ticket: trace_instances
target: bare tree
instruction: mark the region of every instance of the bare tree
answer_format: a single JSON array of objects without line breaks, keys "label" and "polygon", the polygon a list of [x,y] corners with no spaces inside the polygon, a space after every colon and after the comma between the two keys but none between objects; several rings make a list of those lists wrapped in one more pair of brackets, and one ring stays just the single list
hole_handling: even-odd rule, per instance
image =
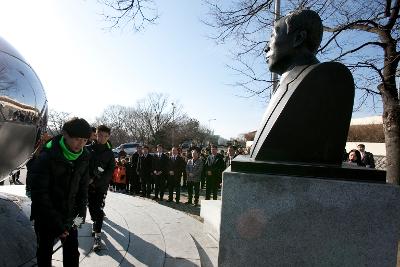
[{"label": "bare tree", "polygon": [[155,145],[160,143],[168,147],[174,142],[177,144],[185,140],[195,140],[201,143],[209,136],[204,127],[201,127],[199,123],[196,119],[189,118],[182,110],[182,106],[177,104],[175,100],[173,106],[168,96],[161,93],[151,93],[144,98],[138,101],[135,107],[127,107],[115,105],[107,107],[99,118],[96,118],[96,125],[104,124],[112,128],[111,142],[116,145],[127,142],[139,142],[145,144]]},{"label": "bare tree", "polygon": [[172,106],[168,96],[158,93],[151,93],[145,98],[138,101],[135,107],[127,107],[116,105],[107,107],[103,112],[102,116],[96,119],[96,125],[105,124],[112,128],[111,141],[115,144],[126,142],[139,141],[137,142],[152,144],[159,142],[165,143],[166,141],[170,142],[171,130],[176,123],[180,122],[184,115],[181,106]]},{"label": "bare tree", "polygon": [[106,20],[111,23],[110,28],[123,27],[130,25],[135,31],[139,31],[143,29],[150,24],[155,24],[159,17],[157,9],[155,4],[153,0],[97,0],[106,6],[106,9],[103,14]]},{"label": "bare tree", "polygon": [[113,105],[104,109],[103,113],[100,117],[96,118],[96,125],[100,125],[102,124],[106,125],[111,128],[111,135],[110,139],[114,146],[115,145],[131,141],[128,133],[127,132],[126,122],[127,112],[127,108],[119,105]]},{"label": "bare tree", "polygon": [[198,145],[203,144],[208,140],[211,133],[210,130],[205,127],[203,127],[197,119],[187,117],[182,120],[182,122],[175,128],[177,128],[176,135],[176,140],[178,144],[189,140]]},{"label": "bare tree", "polygon": [[[399,185],[400,169],[400,114],[399,91],[395,82],[400,55],[399,49],[400,27],[399,18],[400,0],[289,0],[283,8],[283,14],[298,8],[311,8],[319,13],[323,21],[324,29],[327,33],[319,50],[319,55],[322,59],[340,61],[347,65],[353,73],[356,83],[356,87],[360,92],[356,104],[356,108],[365,104],[367,99],[372,99],[373,103],[382,100],[383,110],[383,123],[387,155],[387,181]],[[231,68],[242,74],[243,80],[235,84],[242,86],[253,95],[268,94],[271,83],[267,73],[259,69],[266,69],[263,59],[262,52],[266,43],[265,36],[272,27],[274,11],[271,0],[240,0],[232,3],[220,2],[216,0],[207,0],[210,10],[211,19],[206,23],[216,29],[215,40],[223,43],[229,40],[237,43],[238,51],[233,51],[236,60],[240,63]]]},{"label": "bare tree", "polygon": [[62,128],[65,122],[69,119],[71,114],[66,112],[58,111],[54,110],[50,110],[49,112],[48,119],[47,129],[49,133],[53,136],[60,134],[62,132]]},{"label": "bare tree", "polygon": [[[147,141],[156,143],[162,141],[165,137],[166,132],[170,133],[173,140],[174,132],[177,124],[186,116],[182,111],[182,107],[176,104],[176,102],[172,105],[173,102],[169,100],[169,96],[159,93],[151,93],[144,99],[138,101],[136,109],[137,117],[141,123],[141,127],[148,130],[148,136]],[[160,137],[164,136],[164,138]]]},{"label": "bare tree", "polygon": [[233,59],[233,63],[226,66],[237,74],[238,80],[230,85],[244,88],[247,97],[257,96],[264,97],[269,97],[272,86],[271,76],[269,75],[265,66],[265,60],[263,54],[263,49],[267,43],[266,37],[270,28],[274,21],[273,0],[255,1],[257,0],[242,0],[234,2],[221,2],[217,0],[203,0],[209,7],[209,12],[207,18],[203,20],[204,23],[215,29],[215,35],[209,36],[219,44],[223,44],[233,42],[235,48],[229,51]]}]

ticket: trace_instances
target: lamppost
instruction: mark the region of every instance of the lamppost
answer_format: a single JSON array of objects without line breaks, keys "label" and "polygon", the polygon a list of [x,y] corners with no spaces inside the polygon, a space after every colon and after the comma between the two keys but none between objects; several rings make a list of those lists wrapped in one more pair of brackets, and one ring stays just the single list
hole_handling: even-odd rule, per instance
[{"label": "lamppost", "polygon": [[171,106],[172,104],[172,132],[171,130],[172,136],[172,146],[176,145],[174,144],[175,140],[174,141],[175,137],[175,132],[174,127],[175,129],[174,120],[175,105],[172,101]]},{"label": "lamppost", "polygon": [[[209,119],[208,122],[208,127],[210,131],[211,134],[211,129],[210,124],[211,126],[211,121],[216,121],[216,120],[214,117],[213,119]],[[212,133],[213,135],[213,130]]]},{"label": "lamppost", "polygon": [[[275,0],[275,7],[274,5],[275,12],[274,21],[276,22],[280,17],[280,0]],[[278,84],[278,74],[274,73],[272,73],[273,91],[274,92],[276,91]]]}]

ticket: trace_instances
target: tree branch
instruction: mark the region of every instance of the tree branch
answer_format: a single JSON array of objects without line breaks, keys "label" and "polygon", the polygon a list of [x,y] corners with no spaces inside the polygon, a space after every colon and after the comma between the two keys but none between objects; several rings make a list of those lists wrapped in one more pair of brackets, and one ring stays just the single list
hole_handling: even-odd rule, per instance
[{"label": "tree branch", "polygon": [[[386,29],[392,29],[396,22],[399,17],[400,0],[396,0],[396,2],[392,11],[390,14],[390,16],[388,22],[385,26]],[[391,8],[391,2],[392,1],[388,0],[387,1],[386,11],[390,10]]]},{"label": "tree branch", "polygon": [[[324,26],[324,31],[335,33],[333,35],[318,51],[319,52],[323,51],[339,34],[346,30],[352,29],[353,30],[360,30],[372,33],[376,33],[379,35],[383,34],[383,30],[381,30],[381,26],[377,23],[373,21],[369,20],[357,20],[357,21],[344,25],[343,25],[333,28],[328,27]],[[367,24],[372,24],[370,25]]]},{"label": "tree branch", "polygon": [[348,51],[344,53],[343,53],[334,59],[332,60],[335,61],[336,61],[342,58],[347,55],[355,52],[362,49],[362,48],[366,47],[370,45],[375,45],[380,47],[385,48],[385,44],[378,42],[366,42],[358,47]]}]

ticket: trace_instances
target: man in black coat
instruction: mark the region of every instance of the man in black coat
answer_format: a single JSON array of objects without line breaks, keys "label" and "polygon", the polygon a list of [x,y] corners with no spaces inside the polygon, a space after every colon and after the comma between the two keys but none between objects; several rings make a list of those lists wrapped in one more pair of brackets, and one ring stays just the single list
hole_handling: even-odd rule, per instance
[{"label": "man in black coat", "polygon": [[139,194],[141,190],[141,186],[138,168],[139,166],[139,159],[142,154],[142,149],[139,145],[136,152],[132,154],[129,167],[132,168],[132,175],[129,180],[130,186],[130,194]]},{"label": "man in black coat", "polygon": [[103,209],[105,205],[105,200],[106,196],[115,166],[115,162],[114,155],[111,149],[111,146],[108,142],[111,133],[111,129],[104,125],[97,126],[97,140],[92,143],[93,144],[87,147],[91,154],[90,167],[90,182],[88,196],[90,214],[93,221],[93,229],[92,233],[94,236],[94,250],[99,250],[101,247],[101,232],[104,216]]},{"label": "man in black coat", "polygon": [[186,163],[184,159],[178,154],[178,150],[177,147],[173,147],[171,151],[171,156],[168,163],[168,179],[167,184],[168,182],[169,196],[168,201],[171,202],[173,201],[173,193],[175,187],[176,193],[176,198],[175,196],[176,203],[180,203],[180,186],[182,176],[185,171]]},{"label": "man in black coat", "polygon": [[235,150],[233,146],[228,146],[227,152],[227,156],[225,158],[225,168],[228,168],[231,164],[232,161],[236,156]]},{"label": "man in black coat", "polygon": [[162,201],[163,199],[165,189],[166,179],[167,168],[168,162],[168,158],[163,152],[163,148],[161,144],[157,144],[157,152],[153,157],[153,161],[152,166],[153,170],[153,174],[155,185],[155,195],[153,198],[154,200],[158,200],[158,199]]},{"label": "man in black coat", "polygon": [[31,189],[32,206],[31,207],[31,217],[34,221],[34,226],[37,237],[37,263],[39,267],[44,266],[51,266],[53,247],[55,239],[59,238],[63,245],[63,260],[64,266],[79,266],[79,260],[77,222],[73,220],[78,217],[84,217],[86,210],[87,197],[89,178],[89,153],[84,147],[91,133],[90,125],[83,119],[74,118],[64,124],[62,134],[55,137],[45,144],[40,154],[29,165],[27,176],[27,180]]},{"label": "man in black coat", "polygon": [[359,153],[360,151],[361,157],[361,162],[368,168],[375,168],[375,162],[373,154],[370,152],[365,151],[365,146],[364,144],[360,144],[357,146]]},{"label": "man in black coat", "polygon": [[213,195],[213,199],[216,200],[217,198],[218,187],[222,181],[222,172],[223,172],[225,168],[225,164],[223,156],[220,154],[218,154],[217,146],[212,144],[211,149],[211,155],[209,155],[206,161],[204,166],[206,177],[206,200],[210,200],[211,192]]},{"label": "man in black coat", "polygon": [[144,147],[143,145],[143,152],[142,156],[140,156],[138,164],[138,169],[139,175],[141,182],[142,188],[142,192],[141,196],[144,197],[150,198],[151,188],[152,163],[152,157],[149,153],[149,147],[145,145]]}]

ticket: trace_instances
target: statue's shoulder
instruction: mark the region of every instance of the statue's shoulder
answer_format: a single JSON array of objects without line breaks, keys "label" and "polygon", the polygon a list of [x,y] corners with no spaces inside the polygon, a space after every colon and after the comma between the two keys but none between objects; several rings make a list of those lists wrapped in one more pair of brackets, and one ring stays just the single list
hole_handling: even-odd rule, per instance
[{"label": "statue's shoulder", "polygon": [[325,72],[328,74],[335,74],[330,71],[342,71],[351,75],[351,73],[349,69],[343,64],[339,62],[323,62],[311,66],[313,66],[313,71],[319,71]]},{"label": "statue's shoulder", "polygon": [[336,83],[344,80],[352,84],[353,80],[352,75],[350,71],[344,64],[337,62],[325,62],[317,64],[297,66],[290,71],[285,78],[282,83],[291,86],[297,86],[308,81],[312,81],[313,84],[326,83],[332,82]]},{"label": "statue's shoulder", "polygon": [[339,74],[345,73],[351,75],[351,74],[348,68],[343,64],[339,62],[323,62],[317,64],[296,66],[290,73],[290,77],[293,78],[299,78],[303,77],[307,75],[333,75],[338,74],[335,72],[339,71]]}]

